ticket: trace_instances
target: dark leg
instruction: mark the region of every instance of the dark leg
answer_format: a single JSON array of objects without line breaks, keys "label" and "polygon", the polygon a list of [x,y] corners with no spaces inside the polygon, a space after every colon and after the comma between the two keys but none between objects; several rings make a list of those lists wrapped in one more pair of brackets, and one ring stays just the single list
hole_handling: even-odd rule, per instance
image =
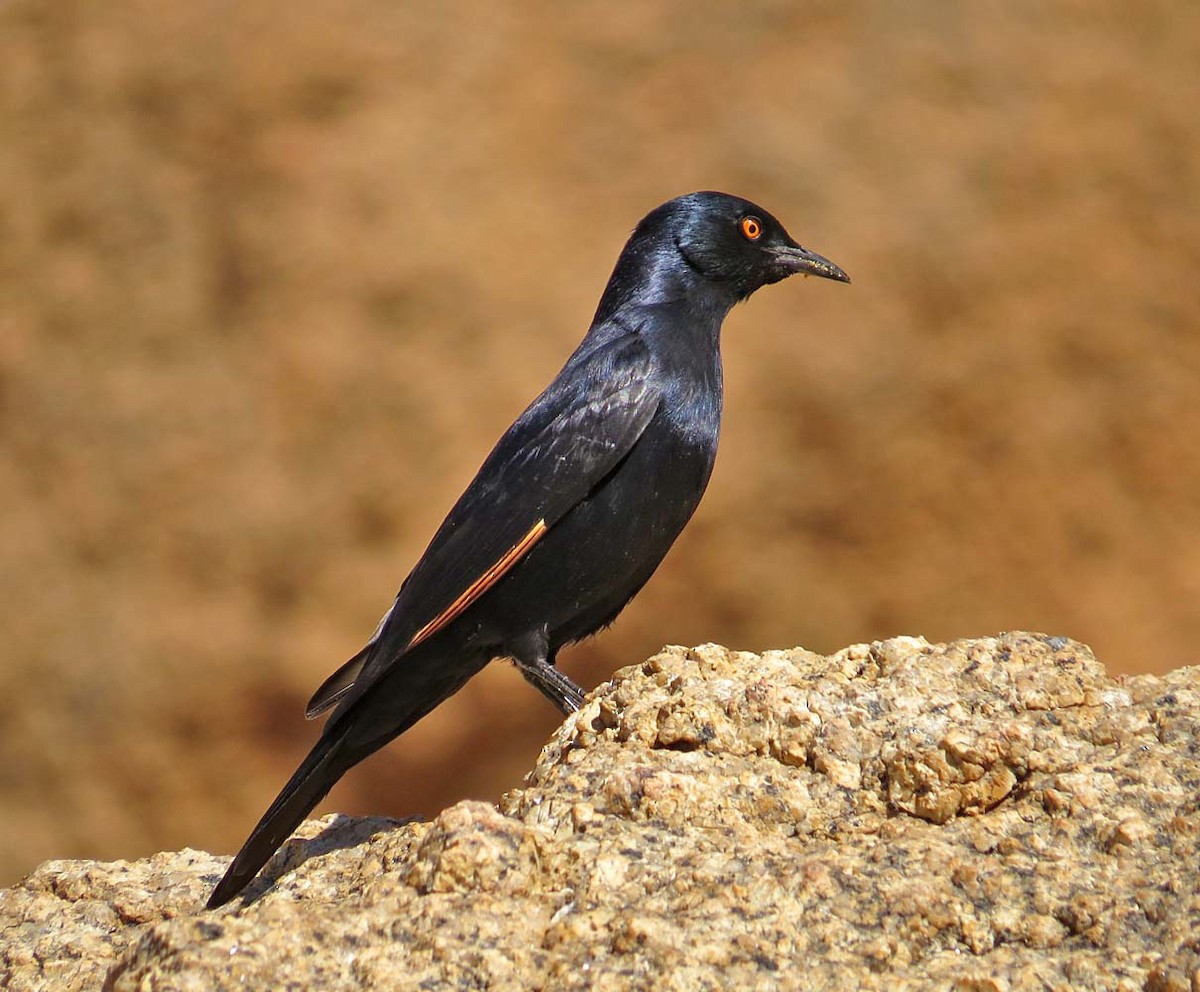
[{"label": "dark leg", "polygon": [[531,633],[507,646],[515,662],[525,679],[539,691],[566,716],[580,709],[585,693],[582,688],[556,668],[553,657],[549,653],[546,631],[542,629]]}]

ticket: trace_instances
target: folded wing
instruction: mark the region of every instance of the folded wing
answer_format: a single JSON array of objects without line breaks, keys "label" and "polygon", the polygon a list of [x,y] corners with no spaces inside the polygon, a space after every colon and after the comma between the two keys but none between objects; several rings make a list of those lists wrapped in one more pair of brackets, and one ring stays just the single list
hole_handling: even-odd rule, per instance
[{"label": "folded wing", "polygon": [[311,718],[338,704],[349,702],[393,664],[401,663],[405,653],[458,618],[519,563],[556,523],[593,492],[630,452],[657,411],[660,395],[652,376],[652,358],[637,334],[629,333],[578,350],[558,377],[507,431],[435,535],[367,646],[330,677],[315,693],[305,712]]}]

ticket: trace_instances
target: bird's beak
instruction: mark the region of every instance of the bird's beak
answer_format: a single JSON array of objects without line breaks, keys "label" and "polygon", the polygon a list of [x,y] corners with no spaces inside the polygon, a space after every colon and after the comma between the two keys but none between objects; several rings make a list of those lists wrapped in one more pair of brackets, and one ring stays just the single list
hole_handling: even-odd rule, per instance
[{"label": "bird's beak", "polygon": [[813,275],[847,283],[851,281],[848,275],[837,265],[820,255],[798,245],[775,247],[774,256],[788,274]]}]

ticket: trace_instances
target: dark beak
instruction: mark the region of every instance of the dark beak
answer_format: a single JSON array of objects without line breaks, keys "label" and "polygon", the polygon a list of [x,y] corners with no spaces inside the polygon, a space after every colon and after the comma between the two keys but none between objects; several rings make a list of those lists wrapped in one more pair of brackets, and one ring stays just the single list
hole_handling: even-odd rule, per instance
[{"label": "dark beak", "polygon": [[787,274],[800,274],[817,276],[847,283],[851,281],[848,275],[837,265],[820,255],[798,245],[793,245],[774,248],[774,254],[776,259]]}]

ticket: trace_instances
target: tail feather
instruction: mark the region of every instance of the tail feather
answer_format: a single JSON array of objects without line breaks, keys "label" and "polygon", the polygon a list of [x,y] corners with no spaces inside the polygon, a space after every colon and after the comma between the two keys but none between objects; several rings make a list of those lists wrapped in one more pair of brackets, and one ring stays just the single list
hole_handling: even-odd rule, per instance
[{"label": "tail feather", "polygon": [[402,733],[463,686],[489,660],[486,653],[459,654],[449,666],[432,639],[405,657],[405,664],[394,666],[369,686],[350,685],[358,694],[344,696],[327,724],[324,733],[263,816],[208,899],[207,909],[218,908],[239,894],[284,841],[348,769]]},{"label": "tail feather", "polygon": [[205,908],[212,910],[227,903],[240,893],[287,838],[328,792],[346,770],[364,756],[360,753],[347,754],[345,731],[322,737],[289,780],[256,826],[211,894]]}]

